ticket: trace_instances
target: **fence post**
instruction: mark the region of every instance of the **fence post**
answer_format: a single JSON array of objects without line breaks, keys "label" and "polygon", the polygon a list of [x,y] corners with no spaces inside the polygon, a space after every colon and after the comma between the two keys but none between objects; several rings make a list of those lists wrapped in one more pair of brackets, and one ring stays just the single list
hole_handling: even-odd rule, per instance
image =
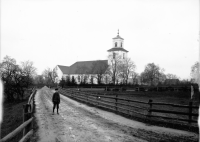
[{"label": "fence post", "polygon": [[[34,100],[32,98],[32,104],[31,113],[31,117],[33,117],[33,109],[34,105],[33,107],[34,104]],[[31,123],[31,129],[33,129],[33,120]]]},{"label": "fence post", "polygon": [[[28,111],[27,107],[26,109],[26,104],[24,104],[23,107],[23,124],[27,119],[26,114]],[[23,136],[25,136],[25,127],[23,130]]]},{"label": "fence post", "polygon": [[128,114],[130,117],[130,101],[128,99]]},{"label": "fence post", "polygon": [[118,111],[117,103],[118,101],[118,94],[116,94],[116,95],[115,101],[116,99],[115,107],[117,113]]},{"label": "fence post", "polygon": [[149,105],[148,114],[147,112],[147,117],[150,118],[151,116],[152,110],[151,112],[152,106],[153,99],[152,101],[150,98],[148,103]]},{"label": "fence post", "polygon": [[96,94],[96,95],[97,107],[99,105],[98,100],[98,94]]},{"label": "fence post", "polygon": [[188,120],[189,124],[190,124],[192,120],[192,106],[193,102],[191,100],[189,103],[189,122]]},{"label": "fence post", "polygon": [[[31,113],[28,112],[30,111],[28,111],[30,107],[30,104],[24,104],[23,107],[23,123],[29,119],[31,118]],[[23,131],[23,135],[24,137],[27,133],[27,131],[28,133],[31,128],[32,124],[28,124],[24,129]]]},{"label": "fence post", "polygon": [[88,104],[88,94],[86,94],[86,101]]}]

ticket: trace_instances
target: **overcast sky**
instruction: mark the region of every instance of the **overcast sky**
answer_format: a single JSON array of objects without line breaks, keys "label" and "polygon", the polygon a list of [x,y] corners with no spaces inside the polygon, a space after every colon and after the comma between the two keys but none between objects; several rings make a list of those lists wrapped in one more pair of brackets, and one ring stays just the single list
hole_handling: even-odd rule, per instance
[{"label": "overcast sky", "polygon": [[153,62],[161,67],[165,69],[165,73],[170,73],[175,74],[183,79],[190,77],[190,70],[192,65],[198,60],[199,50],[199,0],[133,0],[127,1],[121,0],[115,1],[108,0],[104,1],[76,0],[67,0],[63,1],[53,0],[1,0],[1,59],[7,55],[16,59],[18,63],[28,60],[33,61],[38,73],[41,74],[44,69],[48,67],[53,68],[57,65],[64,65],[68,66],[78,61],[85,61],[92,60],[107,59],[108,54],[107,50],[112,48],[112,40],[117,34],[119,28],[119,34],[124,40],[124,48],[129,51],[128,55],[135,63],[137,67],[136,72],[141,73],[147,64]]}]

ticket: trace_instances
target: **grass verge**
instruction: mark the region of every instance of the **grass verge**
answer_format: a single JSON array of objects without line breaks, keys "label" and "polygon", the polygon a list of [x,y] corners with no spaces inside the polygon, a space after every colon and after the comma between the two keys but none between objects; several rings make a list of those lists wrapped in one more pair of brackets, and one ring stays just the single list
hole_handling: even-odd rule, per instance
[{"label": "grass verge", "polygon": [[[28,98],[26,99],[21,102],[9,103],[5,103],[3,107],[3,121],[1,125],[1,138],[5,137],[7,135],[10,133],[23,123],[23,104],[26,104],[28,102]],[[10,140],[10,142],[14,142],[19,141],[22,137],[23,132],[20,132],[19,134]]]},{"label": "grass verge", "polygon": [[[3,120],[1,126],[1,132],[0,130],[1,135],[0,139],[4,138],[4,137],[10,133],[18,127],[23,123],[23,105],[26,104],[27,104],[30,94],[31,93],[27,91],[24,95],[24,99],[22,101],[18,101],[10,103],[8,102],[4,102],[3,107]],[[8,141],[10,142],[14,142],[18,141],[22,138],[23,134],[23,131],[22,131],[10,140]]]}]

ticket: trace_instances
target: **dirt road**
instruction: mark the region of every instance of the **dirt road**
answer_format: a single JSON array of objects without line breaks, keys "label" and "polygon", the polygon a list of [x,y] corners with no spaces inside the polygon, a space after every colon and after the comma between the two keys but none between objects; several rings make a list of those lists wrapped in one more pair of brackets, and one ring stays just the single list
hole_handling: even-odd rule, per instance
[{"label": "dirt road", "polygon": [[39,127],[36,136],[39,142],[144,142],[148,141],[155,142],[160,141],[189,142],[198,141],[198,135],[194,133],[183,131],[166,128],[161,127],[151,126],[119,116],[113,113],[104,111],[99,109],[82,104],[61,95],[60,114],[58,115],[56,114],[52,115],[52,109],[53,105],[51,101],[52,95],[54,92],[45,87],[37,91],[35,98],[36,102],[36,111],[35,116]]}]

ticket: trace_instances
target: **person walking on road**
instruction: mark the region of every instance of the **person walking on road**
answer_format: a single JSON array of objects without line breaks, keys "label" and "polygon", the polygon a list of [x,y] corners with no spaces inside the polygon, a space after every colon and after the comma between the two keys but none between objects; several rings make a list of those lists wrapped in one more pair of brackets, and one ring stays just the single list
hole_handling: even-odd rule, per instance
[{"label": "person walking on road", "polygon": [[53,106],[53,113],[54,115],[54,110],[56,106],[57,108],[57,114],[59,114],[58,109],[59,109],[60,97],[60,93],[59,95],[58,90],[56,87],[55,92],[56,93],[54,93],[52,98]]}]

